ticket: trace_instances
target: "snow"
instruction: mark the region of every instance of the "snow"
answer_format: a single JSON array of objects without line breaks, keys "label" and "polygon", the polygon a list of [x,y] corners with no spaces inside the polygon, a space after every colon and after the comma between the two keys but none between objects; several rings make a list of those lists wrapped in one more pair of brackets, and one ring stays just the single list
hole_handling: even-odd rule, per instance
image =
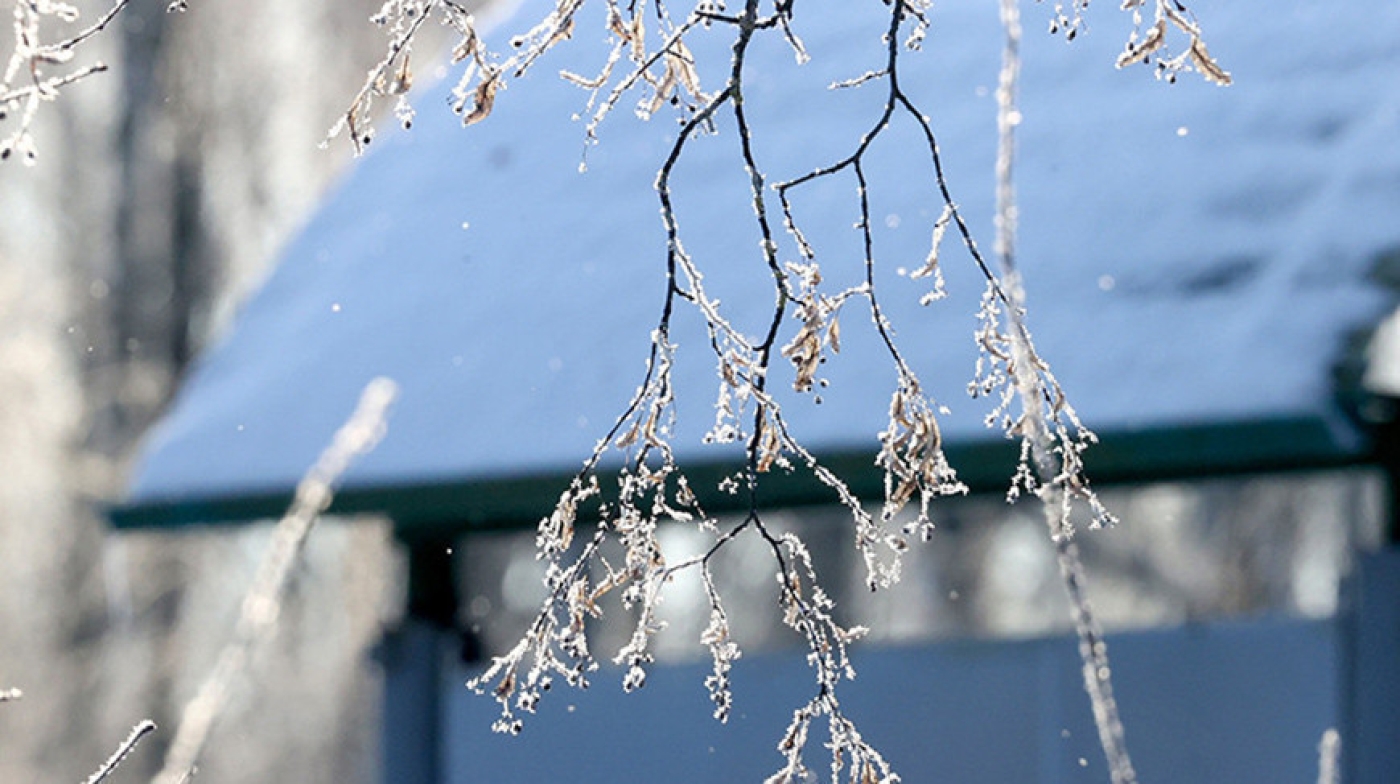
[{"label": "snow", "polygon": [[[632,98],[604,123],[582,174],[584,92],[554,76],[560,68],[593,73],[604,58],[599,20],[588,16],[571,42],[501,94],[488,121],[464,130],[444,104],[453,77],[417,96],[413,131],[384,132],[294,243],[224,339],[202,357],[167,415],[150,433],[136,467],[129,505],[287,489],[315,459],[370,378],[386,374],[402,386],[385,440],[346,477],[351,487],[531,475],[575,468],[638,386],[664,288],[664,238],[652,183],[677,127],[665,111],[646,124],[631,116]],[[1049,9],[1028,5],[1018,175],[1021,239],[1033,334],[1087,424],[1100,432],[1279,416],[1332,417],[1332,366],[1349,331],[1378,322],[1391,296],[1366,275],[1378,256],[1400,244],[1400,5],[1291,0],[1202,3],[1194,3],[1212,52],[1236,79],[1223,89],[1187,73],[1174,86],[1155,81],[1147,67],[1112,68],[1131,23],[1108,4],[1091,11],[1091,29],[1071,44],[1043,32]],[[878,142],[869,164],[882,301],[926,390],[952,410],[943,427],[951,442],[1001,437],[981,426],[986,407],[964,395],[976,359],[971,334],[982,285],[951,231],[942,248],[950,298],[921,308],[929,283],[895,273],[921,267],[938,212],[927,155],[907,120]],[[882,5],[852,3],[801,15],[797,29],[814,57],[803,67],[776,41],[751,55],[746,103],[755,131],[755,152],[775,182],[845,157],[881,107],[880,84],[830,93],[823,86],[882,66]],[[924,51],[905,58],[905,84],[935,124],[954,196],[989,251],[999,30],[994,4],[939,4]],[[772,301],[731,121],[721,121],[718,135],[695,142],[677,171],[674,185],[684,241],[737,326],[752,334],[764,327]],[[826,365],[823,400],[784,395],[797,436],[815,450],[874,449],[895,379],[862,304],[853,301],[842,315],[843,352]],[[856,184],[845,176],[795,193],[796,209],[832,290],[859,280]],[[732,447],[702,447],[719,381],[696,315],[677,315],[678,452],[682,459],[734,457]],[[528,0],[493,39],[497,45],[553,4]],[[695,50],[701,58],[726,55],[719,26]],[[791,387],[792,368],[783,365],[774,386]]]}]

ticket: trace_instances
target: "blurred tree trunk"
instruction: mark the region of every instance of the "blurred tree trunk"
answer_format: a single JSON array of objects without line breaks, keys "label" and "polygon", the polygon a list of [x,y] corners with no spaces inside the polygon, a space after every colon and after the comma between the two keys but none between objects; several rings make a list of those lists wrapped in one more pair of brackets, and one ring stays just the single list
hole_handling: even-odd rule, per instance
[{"label": "blurred tree trunk", "polygon": [[[74,86],[40,112],[38,167],[0,166],[0,635],[0,687],[21,687],[25,700],[0,706],[0,781],[73,781],[85,779],[137,719],[153,717],[164,729],[129,761],[123,781],[154,772],[181,706],[208,667],[238,605],[267,531],[111,534],[101,519],[100,507],[117,499],[137,439],[171,397],[183,367],[217,329],[349,156],[347,143],[323,152],[316,147],[383,49],[383,34],[367,21],[378,0],[198,0],[186,14],[165,14],[165,2],[133,2],[114,26],[80,50],[113,68]],[[377,686],[365,652],[393,595],[394,564],[385,526],[369,522],[318,529],[277,645],[257,662],[263,674],[220,726],[202,770],[210,781],[368,782],[375,778]],[[102,10],[88,3],[85,20]]]}]

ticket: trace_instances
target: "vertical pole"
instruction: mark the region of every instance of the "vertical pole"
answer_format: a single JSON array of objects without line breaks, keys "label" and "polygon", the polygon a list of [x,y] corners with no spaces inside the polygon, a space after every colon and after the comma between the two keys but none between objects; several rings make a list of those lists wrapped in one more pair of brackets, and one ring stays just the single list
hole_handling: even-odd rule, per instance
[{"label": "vertical pole", "polygon": [[1372,393],[1365,397],[1361,406],[1360,417],[1368,426],[1368,434],[1371,439],[1373,459],[1378,463],[1384,472],[1386,485],[1385,542],[1391,546],[1400,545],[1400,398],[1388,394]]},{"label": "vertical pole", "polygon": [[445,648],[442,630],[431,624],[409,617],[401,627],[387,633],[380,650],[384,673],[381,737],[382,783],[387,784],[441,784],[441,694],[443,685]]},{"label": "vertical pole", "polygon": [[380,654],[384,670],[384,696],[381,733],[382,781],[386,784],[443,784],[446,780],[442,767],[444,724],[442,697],[450,667],[449,658],[461,647],[455,630],[458,600],[451,544],[441,540],[417,540],[404,542],[408,552],[408,581],[407,614],[400,628],[387,632]]},{"label": "vertical pole", "polygon": [[1374,553],[1360,554],[1353,582],[1351,625],[1350,676],[1347,680],[1350,725],[1342,733],[1342,752],[1347,773],[1342,779],[1349,784],[1389,784],[1400,780],[1400,548],[1391,546]]}]

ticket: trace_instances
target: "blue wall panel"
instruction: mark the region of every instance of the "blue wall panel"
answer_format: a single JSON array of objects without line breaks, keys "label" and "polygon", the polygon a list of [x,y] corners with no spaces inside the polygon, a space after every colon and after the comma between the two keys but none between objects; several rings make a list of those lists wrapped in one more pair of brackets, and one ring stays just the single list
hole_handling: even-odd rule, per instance
[{"label": "blue wall panel", "polygon": [[[1113,636],[1109,643],[1129,744],[1144,782],[1308,782],[1316,779],[1316,747],[1322,731],[1339,724],[1339,641],[1334,622],[1281,620],[1196,626]],[[656,667],[641,692],[622,694],[616,670],[598,672],[589,691],[554,690],[518,738],[490,734],[496,704],[461,687],[469,671],[454,674],[445,701],[444,769],[452,784],[472,782],[759,782],[782,765],[775,747],[795,707],[803,703],[813,688],[803,658],[794,654],[741,659],[734,673],[736,708],[728,726],[713,722],[703,684],[707,665]],[[1052,784],[1108,781],[1080,677],[1073,639],[1058,638],[1009,643],[963,642],[862,652],[857,659],[858,680],[843,685],[843,704],[869,740],[884,752],[907,782],[1007,783]],[[827,763],[824,727],[813,733],[808,762],[824,775]]]}]

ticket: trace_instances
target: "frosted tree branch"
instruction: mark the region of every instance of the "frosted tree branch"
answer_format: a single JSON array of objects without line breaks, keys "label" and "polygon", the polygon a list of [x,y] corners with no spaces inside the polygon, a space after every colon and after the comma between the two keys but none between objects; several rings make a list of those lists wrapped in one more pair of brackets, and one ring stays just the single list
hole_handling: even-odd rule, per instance
[{"label": "frosted tree branch", "polygon": [[[1154,18],[1152,24],[1144,28],[1143,7],[1147,0],[1125,0],[1123,8],[1131,10],[1136,28],[1116,62],[1116,66],[1121,68],[1140,63],[1154,65],[1157,77],[1172,82],[1182,70],[1194,69],[1208,81],[1224,87],[1233,82],[1231,77],[1208,52],[1200,27],[1184,4],[1176,0],[1154,0]],[[1168,36],[1173,31],[1188,38],[1187,48],[1177,54],[1171,54],[1168,45]]]},{"label": "frosted tree branch", "polygon": [[0,140],[0,161],[10,160],[17,152],[26,165],[33,165],[37,158],[37,147],[31,133],[32,124],[42,103],[56,100],[63,88],[108,69],[106,65],[99,62],[57,74],[48,73],[49,69],[67,66],[74,60],[77,48],[105,29],[128,4],[130,0],[118,0],[90,26],[52,43],[42,43],[44,29],[51,23],[72,24],[77,22],[79,15],[77,8],[57,0],[15,0],[13,7],[14,47],[0,81],[0,125],[15,118],[16,128]]},{"label": "frosted tree branch", "polygon": [[[933,125],[901,85],[901,58],[922,45],[929,25],[930,0],[886,1],[885,62],[831,88],[882,90],[885,102],[849,155],[791,180],[771,185],[753,142],[744,87],[747,52],[758,35],[780,35],[801,63],[809,56],[797,33],[793,0],[746,0],[732,11],[716,0],[700,0],[684,18],[673,20],[665,0],[601,0],[610,46],[597,75],[559,74],[587,92],[585,145],[597,144],[600,125],[627,96],[637,94],[636,113],[645,120],[669,104],[678,114],[677,133],[658,169],[655,185],[664,232],[666,286],[640,385],[537,529],[538,556],[545,562],[546,600],[519,642],[467,685],[492,695],[502,709],[493,729],[515,734],[557,678],[581,688],[598,666],[587,635],[609,594],[633,614],[633,634],[611,660],[622,667],[624,689],[645,685],[652,638],[664,628],[656,612],[668,584],[683,571],[699,573],[711,615],[700,639],[714,662],[707,684],[717,720],[726,720],[732,709],[729,672],[741,653],[710,567],[717,553],[741,536],[757,536],[771,553],[782,620],[808,645],[815,691],[795,713],[778,749],[785,762],[769,784],[803,781],[811,774],[802,758],[813,722],[825,718],[833,782],[894,782],[899,777],[841,711],[837,685],[854,675],[846,651],[866,630],[838,624],[801,538],[774,530],[763,518],[763,477],[773,470],[810,472],[848,512],[872,590],[896,583],[908,537],[932,535],[931,503],[939,497],[966,492],[943,451],[938,405],[907,362],[881,306],[875,281],[880,252],[872,227],[866,157],[895,121],[912,123],[923,139],[931,198],[941,205],[925,263],[913,276],[933,283],[921,300],[926,305],[943,298],[941,242],[951,228],[986,283],[975,336],[981,351],[967,391],[992,403],[986,422],[1022,446],[1007,498],[1034,494],[1043,506],[1080,637],[1086,682],[1115,784],[1135,781],[1113,698],[1105,645],[1087,601],[1069,514],[1076,502],[1091,508],[1094,528],[1114,521],[1089,485],[1081,455],[1095,442],[1033,343],[1014,257],[1016,211],[1012,178],[1020,32],[1016,0],[1001,3],[1008,40],[999,87],[995,268],[982,253],[950,189]],[[769,385],[786,363],[796,392],[817,395],[821,364],[840,352],[843,314],[866,307],[896,377],[877,462],[885,474],[883,507],[878,517],[792,433]],[[487,118],[499,91],[571,36],[584,0],[561,0],[525,33],[513,39],[508,57],[488,52],[467,9],[446,0],[389,0],[375,20],[390,32],[389,46],[331,135],[347,130],[358,151],[368,140],[374,99],[402,95],[412,80],[409,56],[414,36],[432,13],[460,34],[452,59],[465,65],[453,107],[467,125]],[[708,260],[695,258],[685,247],[684,219],[673,197],[672,175],[696,138],[733,125],[733,165],[744,172],[759,250],[752,260],[771,280],[773,307],[757,338],[739,332],[703,283]],[[718,487],[747,504],[747,515],[723,529],[702,508],[671,448],[675,412],[673,315],[688,307],[703,319],[719,382],[715,422],[704,440],[720,449],[742,450],[742,467]],[[823,285],[824,255],[802,232],[793,203],[816,180],[849,177],[860,217],[862,283],[836,292]],[[1192,40],[1184,60],[1162,60],[1166,50],[1143,51],[1137,31],[1127,45],[1134,62],[1156,61],[1165,79],[1188,63],[1216,82],[1229,78],[1210,58],[1184,5],[1158,2],[1158,15]],[[687,42],[713,29],[732,32],[728,70],[710,92]],[[668,563],[656,534],[665,523],[693,524],[713,537],[704,552]],[[1052,29],[1074,38],[1089,0],[1073,0],[1071,10],[1057,3]],[[624,458],[615,485],[602,482],[597,468],[610,452]],[[796,247],[801,261],[781,262],[778,243],[784,234]],[[917,498],[918,514],[899,531],[889,525]],[[1142,2],[1128,2],[1140,32]]]},{"label": "frosted tree branch", "polygon": [[142,739],[148,734],[155,731],[157,727],[155,723],[149,720],[144,720],[136,725],[128,735],[101,767],[85,780],[84,784],[99,784],[107,779],[124,761],[131,754]]},{"label": "frosted tree branch", "polygon": [[1341,784],[1340,762],[1342,747],[1340,733],[1334,728],[1330,728],[1323,732],[1318,749],[1319,755],[1318,784]]},{"label": "frosted tree branch", "polygon": [[196,695],[185,707],[162,769],[153,781],[157,784],[178,784],[192,777],[209,735],[255,650],[272,638],[294,568],[319,517],[331,504],[334,486],[355,459],[371,450],[384,435],[388,410],[398,392],[395,383],[379,377],[366,386],[352,415],[335,435],[331,443],[300,482],[291,506],[274,529],[272,541],[244,598],[237,625]]},{"label": "frosted tree branch", "polygon": [[1091,703],[1100,742],[1113,784],[1135,784],[1137,777],[1127,747],[1113,687],[1107,645],[1087,595],[1087,578],[1073,535],[1070,500],[1075,492],[1097,504],[1080,465],[1061,459],[1060,455],[1077,455],[1076,448],[1084,441],[1063,445],[1066,428],[1054,403],[1048,408],[1043,402],[1063,397],[1046,364],[1036,354],[1026,323],[1025,294],[1014,256],[1018,213],[1014,185],[1015,130],[1021,121],[1017,98],[1021,62],[1020,49],[1022,33],[1018,0],[1001,0],[1000,13],[1005,35],[1002,66],[997,90],[998,150],[996,166],[996,253],[1004,285],[1013,300],[1006,312],[1010,342],[1009,370],[1023,409],[1018,430],[1022,439],[1023,469],[1028,451],[1035,469],[1034,487],[1026,475],[1020,480],[1038,495],[1070,606],[1079,643],[1083,681]]}]

